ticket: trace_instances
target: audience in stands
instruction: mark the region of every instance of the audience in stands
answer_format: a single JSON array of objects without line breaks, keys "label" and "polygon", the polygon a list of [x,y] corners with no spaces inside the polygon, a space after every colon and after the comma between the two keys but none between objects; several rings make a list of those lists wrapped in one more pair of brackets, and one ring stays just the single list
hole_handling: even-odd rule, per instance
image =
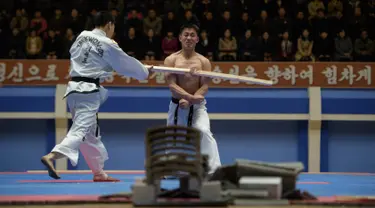
[{"label": "audience in stands", "polygon": [[98,11],[109,10],[116,19],[116,29],[114,39],[129,55],[146,60],[161,60],[170,54],[181,49],[178,39],[179,29],[182,24],[191,23],[198,25],[201,30],[198,35],[200,40],[196,50],[213,61],[356,61],[367,62],[375,60],[375,0],[219,0],[59,0],[15,0],[13,10],[1,10],[0,15],[0,39],[7,40],[0,49],[0,58],[7,59],[69,59],[69,48],[81,31],[93,29],[93,17]]}]

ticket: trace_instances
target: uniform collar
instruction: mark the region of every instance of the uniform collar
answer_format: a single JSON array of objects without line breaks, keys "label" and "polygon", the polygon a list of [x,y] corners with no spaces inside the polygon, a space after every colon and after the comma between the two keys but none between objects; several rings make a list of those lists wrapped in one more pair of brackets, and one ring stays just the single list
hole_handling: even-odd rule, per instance
[{"label": "uniform collar", "polygon": [[93,33],[95,33],[99,35],[106,36],[106,34],[103,30],[95,28],[93,31]]}]

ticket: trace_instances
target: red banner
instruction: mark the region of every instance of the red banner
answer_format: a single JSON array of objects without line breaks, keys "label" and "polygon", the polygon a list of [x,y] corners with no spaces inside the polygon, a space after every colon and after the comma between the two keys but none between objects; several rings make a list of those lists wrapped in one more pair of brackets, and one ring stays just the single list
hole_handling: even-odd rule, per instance
[{"label": "red banner", "polygon": [[[375,75],[371,69],[375,67],[374,63],[344,62],[309,63],[307,62],[212,62],[212,71],[216,72],[273,80],[275,84],[273,87],[280,88],[298,87],[303,88],[311,86],[318,86],[326,88],[375,88],[375,84],[371,81],[375,79]],[[0,60],[0,84],[5,85],[22,85],[26,86],[66,84],[69,79],[69,60]],[[108,86],[130,87],[149,86],[166,86],[166,82],[163,73],[151,73],[149,79],[145,81],[139,81],[126,77],[114,76],[106,79],[103,85]],[[257,85],[237,82],[220,79],[212,79],[211,87],[232,88],[265,87]],[[158,65],[162,65],[162,62],[144,62],[145,64]]]}]

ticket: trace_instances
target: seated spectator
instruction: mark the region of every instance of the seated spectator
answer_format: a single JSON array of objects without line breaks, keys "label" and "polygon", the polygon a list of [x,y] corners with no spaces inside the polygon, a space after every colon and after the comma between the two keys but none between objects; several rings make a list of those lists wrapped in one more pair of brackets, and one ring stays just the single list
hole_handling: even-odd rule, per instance
[{"label": "seated spectator", "polygon": [[283,36],[284,31],[290,31],[292,27],[292,23],[290,19],[286,16],[286,12],[284,8],[282,6],[280,9],[279,7],[278,13],[279,15],[275,18],[274,23],[275,21],[274,28],[275,26],[274,32],[275,30],[275,35],[280,38]]},{"label": "seated spectator", "polygon": [[352,54],[353,50],[353,46],[351,38],[348,36],[346,34],[345,30],[341,30],[338,35],[335,39],[335,60],[338,61],[350,61],[353,59]]},{"label": "seated spectator", "polygon": [[137,58],[138,57],[138,53],[140,49],[139,44],[139,40],[136,36],[135,28],[129,28],[127,36],[122,40],[120,44],[122,49],[130,56]]},{"label": "seated spectator", "polygon": [[230,30],[228,28],[226,31],[225,29],[224,35],[223,37],[219,39],[219,44],[218,48],[219,52],[218,56],[220,61],[221,60],[228,61],[228,60],[233,61],[237,59],[237,41],[235,37],[233,36],[232,35]]},{"label": "seated spectator", "polygon": [[43,17],[41,12],[40,11],[36,11],[34,17],[31,21],[30,24],[30,28],[34,30],[35,30],[37,36],[39,36],[43,37],[48,27],[48,25],[46,19]]},{"label": "seated spectator", "polygon": [[307,19],[312,19],[316,17],[317,15],[318,10],[323,10],[324,12],[325,8],[324,3],[320,0],[311,0],[311,1],[308,5],[309,18]]},{"label": "seated spectator", "polygon": [[344,18],[342,13],[341,12],[337,12],[336,15],[331,17],[332,19],[330,20],[332,20],[330,24],[331,32],[330,34],[338,34],[343,28],[346,32],[348,28],[348,23],[347,19]]},{"label": "seated spectator", "polygon": [[167,32],[167,31],[171,31],[175,34],[178,34],[179,30],[179,26],[180,24],[176,17],[175,16],[174,12],[170,11],[169,11],[165,17],[163,18],[162,29],[162,36],[166,36]]},{"label": "seated spectator", "polygon": [[310,32],[306,29],[304,30],[303,31],[302,35],[299,39],[298,37],[297,47],[297,51],[295,55],[296,62],[297,61],[315,61],[315,58],[312,52],[314,43],[310,36]]},{"label": "seated spectator", "polygon": [[67,16],[67,26],[71,28],[72,28],[73,31],[75,35],[77,35],[83,31],[85,26],[85,21],[77,9],[73,9],[71,10],[71,14],[68,18]]},{"label": "seated spectator", "polygon": [[294,44],[296,44],[296,42],[295,42],[297,39],[302,33],[304,29],[306,29],[311,30],[311,26],[309,22],[305,16],[303,11],[298,11],[297,16],[296,14],[296,19],[294,20],[292,25],[293,29],[293,33],[292,35]]},{"label": "seated spectator", "polygon": [[49,24],[49,29],[53,29],[55,31],[56,35],[59,35],[64,33],[66,25],[66,19],[62,13],[61,9],[57,8],[56,10],[55,8],[55,13],[53,17],[50,19]]},{"label": "seated spectator", "polygon": [[373,61],[373,52],[374,48],[373,41],[370,39],[369,39],[367,30],[362,30],[362,32],[360,38],[356,39],[355,44],[354,43],[356,59],[358,61],[368,62]]},{"label": "seated spectator", "polygon": [[320,61],[332,61],[333,47],[334,49],[333,44],[330,38],[328,38],[328,33],[323,31],[322,33],[321,31],[320,37],[315,41],[314,46],[314,54],[317,60]]},{"label": "seated spectator", "polygon": [[46,40],[44,42],[44,53],[46,54],[46,58],[49,59],[55,59],[59,58],[62,52],[63,51],[60,51],[62,47],[60,40],[56,35],[54,30],[50,29],[48,32],[48,36]]},{"label": "seated spectator", "polygon": [[217,30],[217,22],[213,19],[213,15],[212,12],[207,12],[201,22],[201,29],[206,31],[209,37],[213,39],[213,40],[217,40],[219,36],[218,37]]},{"label": "seated spectator", "polygon": [[178,51],[179,47],[178,39],[175,37],[173,32],[172,31],[168,31],[167,34],[167,36],[163,38],[162,43],[163,59],[173,53],[177,51]]},{"label": "seated spectator", "polygon": [[254,22],[254,26],[255,32],[253,29],[253,35],[256,36],[262,36],[266,31],[270,36],[274,30],[273,25],[274,27],[273,21],[268,17],[268,13],[267,12],[263,10],[260,15],[260,19],[259,19]]},{"label": "seated spectator", "polygon": [[293,61],[293,56],[294,46],[293,42],[292,42],[288,31],[285,31],[282,36],[282,39],[280,44],[279,47],[280,52],[278,53],[280,54],[279,61]]},{"label": "seated spectator", "polygon": [[159,38],[154,35],[154,32],[151,28],[148,32],[147,36],[145,37],[143,42],[144,46],[144,59],[147,60],[156,60],[159,56],[160,51],[159,51],[161,43],[160,44]]},{"label": "seated spectator", "polygon": [[312,30],[312,38],[314,39],[319,38],[320,33],[323,31],[325,31],[329,33],[332,31],[332,23],[327,17],[324,10],[320,9],[319,9],[317,13],[317,16],[315,17],[311,20]]},{"label": "seated spectator", "polygon": [[9,58],[14,59],[22,59],[26,58],[24,53],[25,41],[24,35],[19,32],[21,31],[17,28],[14,28],[12,31],[12,35],[9,40],[9,48],[8,52]]},{"label": "seated spectator", "polygon": [[273,61],[276,50],[274,49],[276,48],[273,40],[270,36],[268,32],[264,32],[261,38],[260,44],[261,58],[265,61]]},{"label": "seated spectator", "polygon": [[150,9],[148,12],[148,16],[143,19],[143,34],[146,36],[150,28],[151,29],[154,31],[155,36],[159,36],[161,35],[162,25],[162,20],[160,17],[156,16],[156,12],[154,9]]},{"label": "seated spectator", "polygon": [[182,25],[189,24],[199,25],[200,24],[198,18],[193,14],[191,10],[187,9],[189,10],[185,10],[185,14],[183,18],[182,19],[181,25],[182,23]]},{"label": "seated spectator", "polygon": [[200,38],[199,41],[197,45],[197,52],[204,56],[210,60],[213,60],[213,55],[214,47],[215,43],[213,42],[211,38],[208,38],[208,35],[206,31],[204,30],[202,30],[200,34]]},{"label": "seated spectator", "polygon": [[30,35],[27,37],[26,42],[26,50],[27,58],[30,59],[37,59],[41,58],[42,54],[43,44],[43,42],[40,36],[37,36],[37,32],[35,29],[31,29]]},{"label": "seated spectator", "polygon": [[343,3],[339,0],[330,0],[328,4],[328,15],[331,16],[336,16],[338,12],[343,13],[344,7],[343,8]]},{"label": "seated spectator", "polygon": [[349,19],[348,24],[349,29],[348,32],[351,39],[353,40],[357,39],[360,35],[360,33],[361,29],[366,28],[367,23],[366,16],[362,13],[362,9],[360,7],[356,7],[354,10],[354,16]]},{"label": "seated spectator", "polygon": [[247,12],[243,12],[241,18],[241,19],[238,24],[238,33],[240,38],[243,38],[243,35],[248,31],[246,30],[251,30],[252,28],[252,21],[249,16],[249,13]]},{"label": "seated spectator", "polygon": [[24,34],[28,28],[29,22],[27,21],[29,21],[26,15],[24,14],[23,13],[21,9],[17,9],[16,11],[16,15],[12,18],[10,25],[10,29],[18,29],[18,32]]},{"label": "seated spectator", "polygon": [[68,28],[66,31],[66,32],[62,41],[63,42],[63,46],[62,57],[64,59],[69,59],[70,57],[70,49],[74,42],[76,37],[73,32],[71,28]]},{"label": "seated spectator", "polygon": [[126,19],[125,24],[127,26],[125,29],[125,31],[127,31],[131,28],[134,28],[136,32],[136,34],[143,34],[143,26],[142,28],[143,17],[142,13],[138,12],[136,9],[132,9],[129,13],[125,18]]},{"label": "seated spectator", "polygon": [[240,39],[239,52],[240,60],[243,61],[257,61],[259,56],[258,52],[259,48],[259,44],[258,39],[252,36],[252,33],[250,29],[248,29],[247,31],[246,29],[245,35]]}]

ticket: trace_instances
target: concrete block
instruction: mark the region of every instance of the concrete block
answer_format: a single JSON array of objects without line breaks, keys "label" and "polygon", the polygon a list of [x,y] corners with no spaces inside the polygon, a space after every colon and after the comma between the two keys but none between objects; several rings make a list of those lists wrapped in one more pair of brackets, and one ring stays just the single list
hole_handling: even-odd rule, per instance
[{"label": "concrete block", "polygon": [[205,181],[207,182],[203,182],[200,191],[200,197],[201,201],[218,201],[222,200],[222,196],[221,192],[222,192],[221,182],[219,181]]}]

